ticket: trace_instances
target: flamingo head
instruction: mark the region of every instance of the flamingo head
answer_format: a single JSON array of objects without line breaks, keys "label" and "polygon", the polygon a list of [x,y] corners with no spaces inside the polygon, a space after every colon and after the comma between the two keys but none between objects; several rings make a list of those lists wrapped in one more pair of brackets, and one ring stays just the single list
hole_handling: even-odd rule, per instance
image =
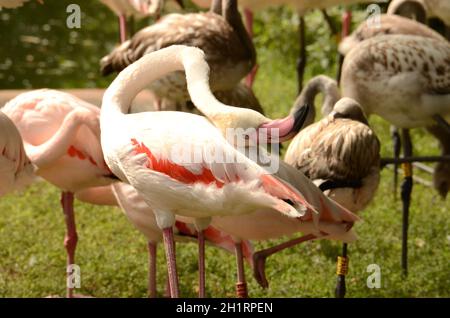
[{"label": "flamingo head", "polygon": [[426,9],[423,2],[420,0],[393,0],[389,5],[387,13],[390,14],[394,14],[409,18],[417,21],[422,23],[426,23],[426,15],[427,17]]},{"label": "flamingo head", "polygon": [[351,119],[368,125],[368,122],[361,106],[358,102],[351,98],[346,97],[342,98],[334,105],[333,110],[330,114],[334,119],[341,118]]}]

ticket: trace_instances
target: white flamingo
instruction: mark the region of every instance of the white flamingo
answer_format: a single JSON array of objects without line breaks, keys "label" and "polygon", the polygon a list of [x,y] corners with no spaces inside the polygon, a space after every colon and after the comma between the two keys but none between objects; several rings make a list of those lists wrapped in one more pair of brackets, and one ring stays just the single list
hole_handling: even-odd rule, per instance
[{"label": "white flamingo", "polygon": [[[196,48],[181,46],[173,46],[146,55],[122,71],[107,90],[103,100],[100,121],[102,131],[101,138],[106,162],[114,173],[123,181],[131,184],[149,205],[154,209],[158,225],[162,229],[168,263],[171,293],[172,297],[178,297],[179,293],[175,259],[172,227],[175,221],[175,215],[193,218],[199,231],[199,244],[202,245],[203,238],[202,231],[209,223],[212,216],[238,215],[249,214],[260,208],[270,208],[287,216],[304,218],[319,223],[321,212],[336,216],[344,214],[350,218],[354,215],[329,201],[324,201],[320,212],[307,202],[301,192],[275,176],[267,174],[265,170],[236,150],[208,120],[200,116],[177,112],[152,112],[133,114],[126,114],[133,98],[150,82],[173,71],[184,70],[186,72],[188,87],[194,104],[212,108],[221,108],[232,114],[236,108],[224,105],[217,101],[209,90],[208,79],[209,70],[202,51]],[[177,147],[197,151],[201,154],[214,150],[216,154],[226,155],[226,162],[211,160],[202,155],[196,158],[177,158]],[[241,124],[252,124],[243,118]],[[305,191],[309,190],[309,185],[305,185]],[[320,235],[319,229],[316,234]]]}]

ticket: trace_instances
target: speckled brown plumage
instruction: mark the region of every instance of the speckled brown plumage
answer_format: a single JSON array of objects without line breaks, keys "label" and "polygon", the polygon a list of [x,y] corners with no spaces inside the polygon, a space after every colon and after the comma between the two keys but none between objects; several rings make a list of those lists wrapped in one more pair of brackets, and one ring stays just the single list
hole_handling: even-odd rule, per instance
[{"label": "speckled brown plumage", "polygon": [[450,114],[450,44],[444,40],[408,35],[383,35],[365,41],[349,52],[344,61],[341,82],[343,94],[356,100],[360,103],[366,114],[377,114],[396,126],[400,128],[409,128],[429,126],[434,123],[432,116],[438,114],[444,116]]},{"label": "speckled brown plumage", "polygon": [[392,35],[396,34],[413,35],[423,36],[445,41],[445,38],[435,31],[421,23],[396,15],[390,15],[382,14],[380,18],[378,26],[373,25],[373,23],[369,23],[366,21],[362,22],[353,33],[342,41],[339,46],[339,52],[345,56],[351,49],[355,47],[361,42],[370,38],[381,35]]},{"label": "speckled brown plumage", "polygon": [[379,182],[380,143],[372,129],[365,123],[358,120],[366,121],[364,115],[356,102],[347,98],[339,101],[336,105],[345,103],[346,110],[342,112],[336,109],[321,120],[301,131],[290,144],[286,153],[285,161],[298,169],[318,185],[325,181],[331,181],[336,183],[353,182],[361,183],[361,186],[350,187],[342,186],[343,189],[331,190],[331,193],[335,195],[335,200],[354,212],[363,209],[372,198]]},{"label": "speckled brown plumage", "polygon": [[[211,68],[210,77],[211,91],[232,89],[253,67],[256,61],[255,50],[242,23],[240,15],[237,9],[236,0],[228,0],[228,7],[224,4],[222,17],[212,12],[189,14],[169,14],[153,25],[145,28],[138,32],[128,41],[124,43],[102,59],[101,64],[102,74],[108,74],[114,71],[119,71],[140,58],[145,54],[176,44],[200,47],[205,53],[206,59]],[[181,101],[189,99],[186,88],[185,78],[182,72],[177,72],[169,75],[151,85],[152,90],[159,96]]]}]

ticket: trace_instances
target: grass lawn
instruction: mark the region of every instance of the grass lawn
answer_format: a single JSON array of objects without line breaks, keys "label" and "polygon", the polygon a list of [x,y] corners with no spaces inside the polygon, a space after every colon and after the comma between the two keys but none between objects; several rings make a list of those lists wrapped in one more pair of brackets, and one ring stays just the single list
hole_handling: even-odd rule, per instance
[{"label": "grass lawn", "polygon": [[[382,180],[376,196],[372,203],[362,214],[363,221],[355,227],[360,239],[349,247],[350,269],[347,279],[347,297],[450,297],[450,239],[449,220],[450,200],[442,201],[433,189],[418,184],[414,185],[410,219],[409,260],[410,268],[408,277],[404,279],[401,274],[400,262],[401,244],[401,203],[393,200],[392,170],[386,169],[382,172]],[[63,216],[59,203],[59,190],[41,181],[22,193],[7,196],[0,199],[0,297],[41,297],[65,294],[65,253],[63,242],[65,229]],[[76,262],[81,268],[82,279],[80,293],[100,297],[146,297],[147,279],[147,259],[145,239],[130,224],[119,209],[93,206],[76,202],[76,214],[79,237]],[[271,286],[266,290],[261,289],[252,277],[251,271],[247,269],[250,297],[333,297],[336,278],[335,271],[336,258],[342,246],[335,242],[322,241],[304,244],[282,252],[268,259],[266,272]],[[295,97],[296,85],[293,59],[287,60],[272,50],[259,49],[260,69],[254,90],[270,116],[286,114]],[[212,297],[234,297],[235,267],[234,255],[207,246],[207,296]],[[182,296],[195,297],[198,289],[197,274],[197,246],[193,244],[179,244],[177,251]],[[421,130],[413,131],[414,151],[418,154],[438,154],[438,143]],[[374,116],[370,121],[382,141],[382,155],[392,155],[388,124]],[[381,269],[381,289],[370,289],[366,286],[367,268],[371,264],[378,264]],[[158,250],[158,289],[162,297],[166,279],[163,249]],[[256,250],[276,244],[277,241],[255,243]],[[327,74],[332,75],[335,67],[330,65]]]}]

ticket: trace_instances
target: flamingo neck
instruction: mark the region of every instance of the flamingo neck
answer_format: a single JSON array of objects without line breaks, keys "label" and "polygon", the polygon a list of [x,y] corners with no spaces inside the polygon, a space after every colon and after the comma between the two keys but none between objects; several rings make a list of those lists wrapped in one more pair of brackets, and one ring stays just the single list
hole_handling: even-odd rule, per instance
[{"label": "flamingo neck", "polygon": [[209,118],[214,118],[221,113],[230,111],[235,108],[221,103],[215,98],[210,89],[209,84],[209,67],[205,60],[203,51],[197,48],[180,45],[175,45],[146,55],[126,68],[119,74],[106,91],[102,102],[101,117],[100,121],[102,129],[107,126],[112,117],[123,116],[128,113],[133,100],[140,91],[147,87],[154,81],[163,77],[172,72],[185,70],[189,93],[194,104],[203,114]]},{"label": "flamingo neck", "polygon": [[314,122],[315,114],[314,100],[319,93],[323,93],[324,97],[322,108],[322,114],[325,115],[329,114],[333,109],[335,103],[339,100],[340,96],[339,90],[336,82],[332,79],[325,76],[320,75],[315,77],[309,81],[295,102],[291,113],[297,110],[304,105],[308,104],[312,106],[307,118],[306,123],[304,123],[308,125]]},{"label": "flamingo neck", "polygon": [[256,50],[254,46],[251,38],[245,27],[239,12],[237,0],[223,0],[222,5],[222,15],[225,20],[231,25],[247,51],[252,61],[252,65],[256,63]]}]

